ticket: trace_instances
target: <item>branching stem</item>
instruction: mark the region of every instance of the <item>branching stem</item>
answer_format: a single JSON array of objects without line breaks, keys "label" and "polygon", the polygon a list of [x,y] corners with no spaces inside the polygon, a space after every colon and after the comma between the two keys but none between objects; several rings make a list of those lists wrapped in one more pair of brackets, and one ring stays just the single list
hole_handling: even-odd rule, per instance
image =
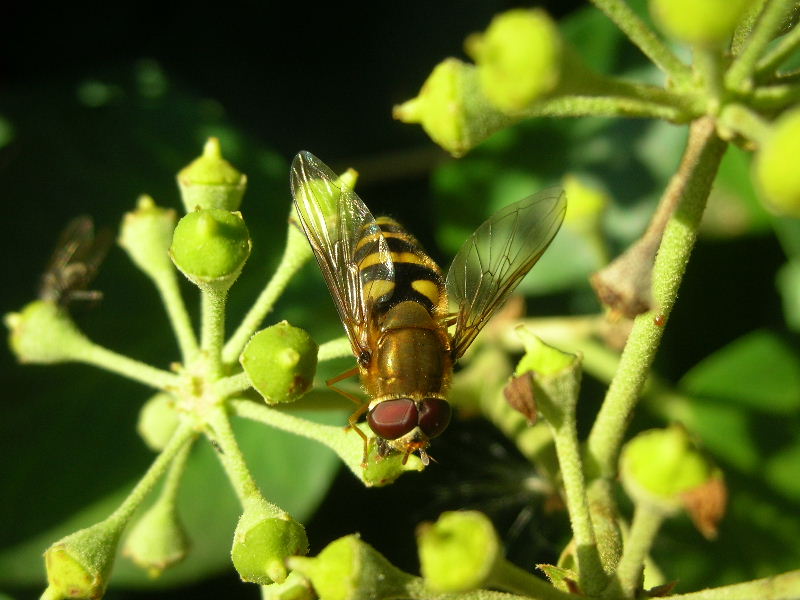
[{"label": "branching stem", "polygon": [[168,390],[177,388],[180,382],[179,376],[157,368],[115,352],[92,342],[88,342],[76,350],[74,359],[121,375],[140,382],[155,389]]}]

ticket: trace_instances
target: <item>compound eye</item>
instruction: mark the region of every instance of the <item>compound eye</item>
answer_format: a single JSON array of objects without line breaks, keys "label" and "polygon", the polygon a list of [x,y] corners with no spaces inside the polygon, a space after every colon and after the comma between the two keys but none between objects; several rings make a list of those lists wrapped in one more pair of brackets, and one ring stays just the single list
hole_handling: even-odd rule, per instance
[{"label": "compound eye", "polygon": [[450,422],[451,414],[451,407],[447,401],[439,398],[426,398],[420,403],[418,424],[421,429],[426,435],[430,439],[437,437],[444,431]]},{"label": "compound eye", "polygon": [[418,414],[416,406],[413,400],[406,398],[402,398],[384,401],[376,405],[368,414],[367,421],[371,429],[381,438],[392,440],[399,438],[411,431],[417,426]]}]

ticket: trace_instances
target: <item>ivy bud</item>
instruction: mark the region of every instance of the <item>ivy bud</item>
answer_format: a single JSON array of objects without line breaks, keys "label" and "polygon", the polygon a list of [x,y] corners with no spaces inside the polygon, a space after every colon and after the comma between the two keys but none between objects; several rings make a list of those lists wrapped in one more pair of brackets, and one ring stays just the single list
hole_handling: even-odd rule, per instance
[{"label": "ivy bud", "polygon": [[755,166],[755,177],[766,203],[777,213],[794,217],[800,217],[800,171],[797,167],[797,157],[800,153],[800,108],[784,113],[774,124],[774,128],[763,144],[756,157]]},{"label": "ivy bud", "polygon": [[120,524],[104,521],[88,528],[80,530],[51,545],[44,554],[47,573],[48,587],[43,596],[51,600],[59,600],[63,598],[79,598],[94,599],[103,597],[113,565],[117,546],[122,528]]},{"label": "ivy bud", "polygon": [[163,570],[183,560],[188,553],[189,543],[185,530],[178,516],[173,499],[161,496],[144,514],[133,527],[125,542],[123,553],[139,566],[145,569],[151,577],[158,577]]},{"label": "ivy bud", "polygon": [[77,327],[66,310],[52,302],[38,300],[27,304],[20,313],[8,313],[3,320],[10,331],[9,345],[21,363],[49,364],[79,359],[82,353],[91,343]]},{"label": "ivy bud", "polygon": [[149,448],[157,452],[163,450],[180,422],[175,406],[175,398],[167,393],[161,392],[154,395],[147,400],[140,410],[137,425],[137,431]]},{"label": "ivy bud", "polygon": [[355,535],[350,535],[338,539],[326,546],[318,556],[313,558],[301,557],[293,557],[289,559],[289,567],[310,579],[319,597],[328,600],[349,600],[408,597],[406,586],[413,577],[397,569],[383,556]]},{"label": "ivy bud", "polygon": [[275,505],[270,504],[261,498],[250,498],[245,503],[245,509],[236,527],[231,555],[233,563],[242,580],[265,585],[275,582],[279,583],[284,581],[288,574],[285,561],[288,556],[307,553],[308,542],[303,526]]},{"label": "ivy bud", "polygon": [[210,288],[220,291],[227,290],[237,278],[249,256],[252,245],[248,230],[240,213],[217,209],[205,209],[186,214],[180,221],[174,231],[170,253],[172,260],[185,276],[201,288]]},{"label": "ivy bud", "polygon": [[722,483],[721,473],[697,448],[683,427],[672,426],[665,429],[649,430],[638,435],[626,444],[621,454],[620,475],[624,486],[630,497],[637,503],[645,503],[666,515],[670,515],[687,508],[700,529],[706,534],[715,532],[717,523],[724,512],[724,487],[719,488]]},{"label": "ivy bud", "polygon": [[393,113],[394,118],[406,123],[420,123],[432,140],[456,157],[461,156],[497,131],[513,123],[515,119],[501,112],[491,104],[482,91],[476,67],[450,57],[437,65],[423,85],[417,97],[395,107]]},{"label": "ivy bud", "polygon": [[197,209],[221,209],[233,212],[239,208],[246,188],[247,178],[222,157],[220,144],[218,138],[210,137],[204,147],[203,154],[179,172],[177,178],[184,206],[187,213],[193,212]]},{"label": "ivy bud", "polygon": [[467,52],[475,60],[482,89],[487,98],[503,112],[512,113],[523,109],[534,101],[553,91],[559,82],[561,75],[562,42],[557,26],[545,11],[538,9],[514,9],[495,16],[485,33],[471,35],[466,42]]},{"label": "ivy bud", "polygon": [[249,341],[240,358],[240,362],[251,383],[269,405],[296,401],[311,388],[317,365],[318,346],[304,330],[292,326],[285,320],[255,334]]},{"label": "ivy bud", "polygon": [[712,46],[721,45],[729,39],[750,4],[749,0],[650,0],[650,13],[665,33],[685,43]]},{"label": "ivy bud", "polygon": [[491,522],[485,515],[476,511],[456,511],[443,513],[436,522],[421,525],[417,531],[417,541],[422,574],[427,586],[433,591],[440,593],[469,591],[488,585],[496,566],[503,560],[501,543]]},{"label": "ivy bud", "polygon": [[120,230],[119,245],[125,249],[136,266],[152,278],[156,278],[166,271],[171,271],[172,267],[168,253],[177,219],[175,210],[158,207],[150,196],[144,195],[138,199],[136,210],[125,214]]}]

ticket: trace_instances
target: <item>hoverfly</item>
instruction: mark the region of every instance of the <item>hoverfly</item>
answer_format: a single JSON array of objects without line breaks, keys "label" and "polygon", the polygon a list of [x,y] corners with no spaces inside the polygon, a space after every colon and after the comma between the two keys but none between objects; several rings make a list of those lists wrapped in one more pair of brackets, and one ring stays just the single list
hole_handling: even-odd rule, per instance
[{"label": "hoverfly", "polygon": [[102,292],[86,289],[95,276],[113,241],[111,230],[103,229],[95,235],[93,220],[87,214],[71,219],[62,231],[47,267],[41,278],[38,295],[39,299],[65,306],[76,300],[97,301],[102,297]]},{"label": "hoverfly", "polygon": [[[337,176],[313,154],[300,151],[291,165],[291,186],[298,217],[332,295],[358,365],[326,383],[361,406],[349,419],[350,426],[364,439],[364,461],[367,457],[368,437],[354,425],[366,411],[369,428],[377,435],[379,457],[394,451],[404,454],[403,462],[415,451],[427,466],[429,440],[441,434],[450,422],[451,408],[446,399],[454,362],[461,357],[481,330],[547,248],[560,226],[566,210],[566,197],[561,189],[548,189],[505,207],[485,222],[470,236],[456,256],[445,279],[437,265],[422,249],[419,242],[388,216],[375,219],[356,193],[337,184]],[[334,387],[334,383],[358,374],[369,401],[364,402]]]}]

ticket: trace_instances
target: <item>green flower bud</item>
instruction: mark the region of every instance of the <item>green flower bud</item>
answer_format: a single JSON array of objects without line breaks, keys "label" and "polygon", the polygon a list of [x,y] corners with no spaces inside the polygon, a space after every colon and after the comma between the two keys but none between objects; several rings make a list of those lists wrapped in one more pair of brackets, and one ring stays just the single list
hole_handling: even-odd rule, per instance
[{"label": "green flower bud", "polygon": [[247,228],[240,214],[220,209],[197,210],[188,214],[181,219],[174,231],[170,255],[175,264],[190,280],[201,288],[209,287],[219,291],[227,290],[237,278],[249,256],[252,245]]},{"label": "green flower bud", "polygon": [[48,587],[44,596],[51,600],[66,598],[77,598],[94,599],[103,597],[113,565],[117,546],[122,529],[121,524],[104,521],[88,528],[80,530],[51,545],[44,554],[48,581]]},{"label": "green flower bud", "polygon": [[139,566],[147,570],[151,577],[158,577],[163,570],[183,560],[188,553],[189,543],[185,530],[178,516],[173,499],[162,496],[149,508],[133,527],[125,542],[123,553]]},{"label": "green flower bud", "polygon": [[414,578],[395,567],[384,557],[356,535],[348,535],[331,543],[315,558],[293,557],[289,559],[290,567],[309,578],[319,597],[326,600],[356,600],[378,598],[395,598],[408,596],[406,585]]},{"label": "green flower bud", "polygon": [[282,510],[260,498],[253,498],[245,502],[245,509],[236,527],[231,555],[233,563],[243,581],[257,583],[263,585],[283,582],[289,575],[284,561],[289,556],[307,553],[308,542],[303,526]]},{"label": "green flower bud", "polygon": [[450,57],[437,65],[423,85],[418,96],[394,108],[393,117],[405,123],[420,123],[432,140],[456,157],[461,156],[494,133],[513,123],[515,119],[501,112],[491,104],[482,91],[476,67]]},{"label": "green flower bud", "polygon": [[285,320],[255,334],[249,341],[240,358],[240,362],[251,383],[268,404],[274,404],[296,401],[311,388],[317,364],[317,356],[318,346],[304,330],[291,326]]},{"label": "green flower bud", "polygon": [[764,200],[776,213],[800,218],[800,170],[797,165],[797,157],[800,153],[800,108],[784,113],[775,123],[772,133],[763,144],[756,157],[754,174]]},{"label": "green flower bud", "polygon": [[444,512],[434,524],[422,524],[417,531],[418,549],[422,574],[427,586],[433,591],[438,593],[463,592],[479,588],[488,584],[496,566],[503,560],[501,543],[491,522],[485,515],[476,511]]},{"label": "green flower bud", "polygon": [[156,394],[147,400],[140,410],[137,425],[137,431],[149,448],[157,452],[163,450],[180,422],[175,406],[175,398],[170,394],[161,392]]},{"label": "green flower bud", "polygon": [[650,0],[650,11],[654,19],[666,34],[686,43],[704,45],[721,45],[729,39],[749,5],[749,0]]},{"label": "green flower bud", "polygon": [[151,278],[157,278],[160,273],[173,270],[168,253],[172,239],[177,217],[175,210],[158,207],[150,196],[144,195],[138,199],[136,210],[125,214],[120,230],[119,243],[127,252],[134,263]]},{"label": "green flower bud", "polygon": [[266,585],[261,588],[261,600],[315,600],[317,596],[312,588],[309,580],[297,572],[291,571],[284,582]]},{"label": "green flower bud", "polygon": [[10,346],[21,363],[48,364],[76,360],[91,343],[77,327],[66,310],[53,302],[43,301],[34,301],[25,306],[21,313],[8,313],[3,320],[10,331]]},{"label": "green flower bud", "polygon": [[492,103],[504,112],[512,113],[523,109],[537,99],[546,95],[555,89],[561,76],[562,41],[556,23],[541,9],[515,9],[495,16],[485,34],[474,34],[467,39],[467,51],[477,64],[478,74],[483,92]]},{"label": "green flower bud", "polygon": [[621,454],[620,473],[625,489],[634,501],[648,503],[659,508],[666,514],[672,514],[684,506],[683,495],[701,487],[718,474],[715,468],[693,443],[685,429],[679,426],[672,426],[668,428],[649,430],[638,435],[626,444]]},{"label": "green flower bud", "polygon": [[198,209],[221,209],[233,212],[239,208],[246,188],[247,178],[222,157],[219,139],[210,136],[204,147],[203,154],[179,172],[177,178],[186,213],[190,213]]}]

